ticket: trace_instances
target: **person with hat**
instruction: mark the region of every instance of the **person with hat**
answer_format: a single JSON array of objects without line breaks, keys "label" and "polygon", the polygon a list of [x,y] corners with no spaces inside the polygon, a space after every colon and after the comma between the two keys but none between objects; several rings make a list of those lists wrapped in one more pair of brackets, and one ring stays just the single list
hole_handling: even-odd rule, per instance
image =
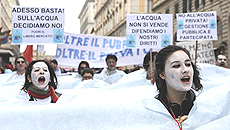
[{"label": "person with hat", "polygon": [[108,83],[109,84],[117,83],[125,74],[125,72],[116,69],[117,60],[118,60],[116,56],[114,55],[107,55],[106,59],[105,59],[107,66],[107,68],[104,68],[101,73],[97,76],[97,80],[98,79],[102,80]]}]

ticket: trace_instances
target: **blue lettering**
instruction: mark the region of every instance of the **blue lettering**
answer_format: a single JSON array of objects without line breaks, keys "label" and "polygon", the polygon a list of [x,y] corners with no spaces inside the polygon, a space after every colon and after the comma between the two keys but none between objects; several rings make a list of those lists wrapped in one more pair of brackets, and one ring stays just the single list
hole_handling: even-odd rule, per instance
[{"label": "blue lettering", "polygon": [[62,52],[61,48],[57,48],[56,55],[55,57],[58,58],[60,57]]},{"label": "blue lettering", "polygon": [[97,44],[98,40],[96,37],[95,42],[95,47],[99,47],[99,44]]},{"label": "blue lettering", "polygon": [[92,60],[96,60],[95,56],[95,52],[92,52]]},{"label": "blue lettering", "polygon": [[85,37],[83,46],[88,46],[88,42],[89,38],[86,38]]},{"label": "blue lettering", "polygon": [[109,44],[110,42],[110,47],[112,50],[115,46],[116,40],[115,38],[113,43],[111,38]]},{"label": "blue lettering", "polygon": [[72,46],[73,44],[75,39],[77,39],[77,37],[71,36],[72,39],[71,44]]},{"label": "blue lettering", "polygon": [[89,51],[88,56],[88,60],[91,60],[91,51]]},{"label": "blue lettering", "polygon": [[76,49],[75,48],[74,55],[74,59],[76,59],[76,56],[78,60],[79,58],[79,51]]},{"label": "blue lettering", "polygon": [[68,40],[69,36],[67,35],[68,36],[64,37],[65,41],[65,44],[69,44]]},{"label": "blue lettering", "polygon": [[72,52],[75,50],[73,49],[68,48],[70,49],[68,49],[69,53],[69,58],[73,57],[72,56]]},{"label": "blue lettering", "polygon": [[126,48],[124,51],[120,51],[120,52],[122,56],[123,58],[127,50]]},{"label": "blue lettering", "polygon": [[137,49],[137,55],[139,55],[139,49]]},{"label": "blue lettering", "polygon": [[84,60],[85,59],[84,55],[85,56],[86,51],[84,50],[81,51],[80,59]]},{"label": "blue lettering", "polygon": [[108,44],[108,40],[107,39],[103,39],[103,48],[105,48],[105,45]]},{"label": "blue lettering", "polygon": [[127,57],[130,53],[130,57],[131,55],[133,58],[133,54],[132,49],[128,49],[128,51],[126,55]]},{"label": "blue lettering", "polygon": [[147,52],[146,49],[143,49],[144,54],[146,54],[150,51],[153,49],[149,49]]},{"label": "blue lettering", "polygon": [[106,55],[106,53],[102,52],[101,52],[100,56],[100,60],[103,60],[103,57],[107,56]]},{"label": "blue lettering", "polygon": [[149,52],[145,50],[147,49],[143,49],[144,54],[147,54]]},{"label": "blue lettering", "polygon": [[117,40],[116,49],[121,49],[121,43],[123,43],[119,40]]},{"label": "blue lettering", "polygon": [[82,47],[82,38],[78,37],[78,41],[77,41],[76,45],[77,47],[79,43]]},{"label": "blue lettering", "polygon": [[93,48],[94,38],[92,38],[91,44],[91,48],[92,46]]},{"label": "blue lettering", "polygon": [[62,56],[63,58],[67,58],[67,55],[65,55],[66,48],[64,48],[63,51],[63,55]]}]

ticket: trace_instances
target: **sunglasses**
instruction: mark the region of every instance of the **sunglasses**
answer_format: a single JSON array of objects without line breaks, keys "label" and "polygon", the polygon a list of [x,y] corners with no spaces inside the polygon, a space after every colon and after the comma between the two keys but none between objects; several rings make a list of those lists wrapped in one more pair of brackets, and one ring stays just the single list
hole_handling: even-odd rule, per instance
[{"label": "sunglasses", "polygon": [[15,62],[18,64],[22,63],[22,64],[26,62],[24,61],[19,61]]}]

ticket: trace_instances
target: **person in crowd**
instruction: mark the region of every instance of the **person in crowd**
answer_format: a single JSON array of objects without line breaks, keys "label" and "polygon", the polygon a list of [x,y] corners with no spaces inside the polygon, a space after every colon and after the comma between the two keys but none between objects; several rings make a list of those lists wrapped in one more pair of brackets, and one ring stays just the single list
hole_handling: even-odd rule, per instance
[{"label": "person in crowd", "polygon": [[227,65],[227,59],[225,55],[221,54],[220,53],[217,57],[216,61],[216,65],[220,67],[228,68]]},{"label": "person in crowd", "polygon": [[[155,57],[157,54],[157,52],[150,52],[152,53],[148,52],[145,56],[143,62],[143,66],[146,72],[147,72],[146,79],[151,80],[152,84],[156,83],[155,82],[154,71],[155,73],[155,66],[154,61],[155,63]],[[149,55],[152,54],[151,56]]]},{"label": "person in crowd", "polygon": [[23,56],[20,56],[16,58],[15,61],[15,68],[17,75],[24,75],[26,70],[26,68],[28,64],[26,60]]},{"label": "person in crowd", "polygon": [[4,74],[5,72],[3,68],[1,66],[0,68],[0,74]]},{"label": "person in crowd", "polygon": [[25,82],[23,87],[21,90],[25,91],[27,93],[29,101],[34,101],[45,102],[56,103],[61,94],[56,92],[55,90],[57,87],[58,82],[57,79],[56,75],[49,63],[43,60],[35,60],[30,63],[27,69],[25,76]]},{"label": "person in crowd", "polygon": [[117,83],[124,75],[125,75],[127,74],[123,71],[119,70],[116,69],[117,60],[118,60],[116,56],[114,55],[107,55],[106,59],[105,59],[107,66],[107,68],[104,68],[101,73],[97,76],[97,78],[106,82],[109,84]]},{"label": "person in crowd", "polygon": [[160,101],[178,124],[178,125],[182,123],[186,118],[194,104],[194,102],[196,98],[194,91],[193,92],[192,87],[193,85],[193,89],[197,91],[202,89],[203,87],[201,83],[200,82],[199,72],[196,66],[192,63],[189,52],[184,48],[177,46],[170,45],[160,50],[156,56],[155,63],[155,73],[156,85],[159,92],[159,93],[155,98]]},{"label": "person in crowd", "polygon": [[56,75],[58,76],[62,74],[60,73],[65,73],[67,72],[63,69],[59,67],[58,68],[58,63],[56,59],[54,59],[50,61],[50,64],[53,69],[54,70]]},{"label": "person in crowd", "polygon": [[11,62],[10,62],[6,64],[6,69],[11,69],[9,70],[14,71],[14,68]]},{"label": "person in crowd", "polygon": [[82,77],[82,73],[85,68],[90,68],[89,63],[86,61],[81,61],[79,64],[78,68],[78,72],[79,76],[77,77]]},{"label": "person in crowd", "polygon": [[16,57],[14,62],[15,66],[15,71],[13,72],[9,69],[5,69],[5,74],[8,74],[4,76],[4,80],[2,81],[0,86],[9,86],[14,87],[12,86],[18,87],[19,85],[21,89],[21,87],[24,83],[25,82],[24,77],[28,63],[24,57],[23,56],[19,56],[17,57]]},{"label": "person in crowd", "polygon": [[82,76],[82,82],[84,80],[88,80],[93,79],[94,74],[93,70],[89,68],[85,68],[81,74]]},{"label": "person in crowd", "polygon": [[102,80],[100,80],[96,78],[94,78],[94,73],[92,69],[90,68],[86,68],[82,71],[81,75],[82,73],[82,82],[81,82],[74,87],[74,89],[90,89],[94,88],[99,89],[105,88],[103,87],[110,85]]},{"label": "person in crowd", "polygon": [[50,63],[52,59],[48,57],[47,56],[44,60],[49,63]]},{"label": "person in crowd", "polygon": [[132,72],[128,69],[126,69],[123,71],[127,74],[131,73]]}]

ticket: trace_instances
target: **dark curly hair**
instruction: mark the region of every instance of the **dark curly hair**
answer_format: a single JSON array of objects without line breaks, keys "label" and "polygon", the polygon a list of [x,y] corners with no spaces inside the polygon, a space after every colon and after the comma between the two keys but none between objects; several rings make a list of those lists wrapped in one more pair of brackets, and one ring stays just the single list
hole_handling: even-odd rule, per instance
[{"label": "dark curly hair", "polygon": [[[167,92],[167,89],[165,80],[160,77],[159,75],[163,72],[165,71],[165,63],[168,57],[173,53],[181,50],[185,52],[189,57],[191,59],[189,51],[184,48],[183,48],[179,46],[170,45],[160,50],[156,56],[155,63],[155,79],[158,91],[159,91],[159,96],[165,96]],[[193,82],[195,85],[194,89],[197,91],[203,88],[202,84],[200,82],[201,78],[198,76],[200,75],[197,67],[191,62],[193,70],[194,70],[193,81]]]},{"label": "dark curly hair", "polygon": [[51,80],[48,85],[52,86],[55,90],[57,87],[58,81],[56,75],[54,71],[50,65],[49,63],[44,60],[36,60],[32,61],[28,66],[25,74],[25,82],[23,88],[21,90],[25,91],[26,93],[29,87],[32,83],[28,81],[30,80],[27,79],[27,76],[31,77],[31,72],[33,68],[33,65],[38,62],[44,62],[48,67],[48,69],[50,73],[50,80]]}]

